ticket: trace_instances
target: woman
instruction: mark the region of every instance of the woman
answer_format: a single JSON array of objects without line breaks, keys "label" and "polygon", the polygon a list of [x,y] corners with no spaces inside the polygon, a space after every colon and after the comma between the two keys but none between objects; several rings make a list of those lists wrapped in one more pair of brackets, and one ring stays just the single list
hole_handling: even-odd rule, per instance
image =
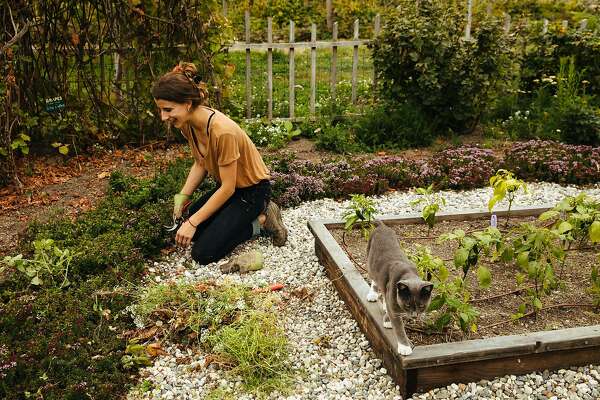
[{"label": "woman", "polygon": [[220,260],[237,246],[259,233],[261,229],[272,236],[274,245],[283,246],[287,239],[287,230],[283,224],[280,211],[276,204],[269,201],[271,192],[268,170],[255,146],[247,135],[237,124],[224,114],[205,105],[208,95],[197,76],[197,70],[194,64],[181,62],[173,70],[159,78],[152,88],[152,95],[160,111],[161,119],[180,129],[189,143],[194,161],[184,185],[179,194],[174,195],[174,217],[181,217],[183,205],[208,174],[218,182],[218,187],[190,206],[189,216],[177,231],[176,243],[181,246],[192,245],[192,258],[200,264],[206,264]]}]

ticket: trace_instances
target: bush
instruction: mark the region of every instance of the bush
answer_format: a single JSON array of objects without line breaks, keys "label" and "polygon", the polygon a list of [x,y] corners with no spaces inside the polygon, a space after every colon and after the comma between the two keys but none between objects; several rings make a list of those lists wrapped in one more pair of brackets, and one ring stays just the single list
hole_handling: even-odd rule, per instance
[{"label": "bush", "polygon": [[508,150],[503,161],[503,168],[513,171],[520,177],[529,180],[576,184],[585,184],[598,182],[600,166],[600,147],[582,146],[574,146],[551,141],[531,140],[531,141],[515,143]]},{"label": "bush", "polygon": [[455,132],[469,131],[475,127],[482,113],[490,105],[491,94],[502,79],[509,64],[507,36],[503,34],[500,23],[482,14],[475,17],[476,25],[472,28],[473,36],[471,41],[464,40],[465,13],[463,7],[451,6],[440,0],[423,0],[416,5],[415,1],[401,0],[400,9],[390,13],[382,33],[372,45],[374,65],[382,86],[382,95],[395,102],[402,103],[407,100],[412,101],[424,118],[429,118],[433,126],[443,130],[450,129]]},{"label": "bush", "polygon": [[316,136],[316,148],[342,154],[346,154],[358,151],[361,147],[357,142],[352,129],[348,124],[339,122],[336,124],[328,122],[325,122]]},{"label": "bush", "polygon": [[585,91],[590,95],[600,96],[600,32],[591,30],[579,31],[573,29],[567,30],[558,26],[550,26],[548,32],[544,33],[538,28],[531,31],[526,38],[525,52],[522,56],[521,67],[522,90],[534,90],[536,86],[535,80],[545,76],[552,76],[561,68],[561,58],[574,57],[576,63],[581,70],[581,80],[589,82]]},{"label": "bush", "polygon": [[435,137],[431,124],[425,117],[410,101],[398,104],[382,103],[365,110],[363,115],[353,124],[356,139],[366,146],[373,150],[380,148],[400,149],[431,145]]},{"label": "bush", "polygon": [[600,117],[597,110],[592,107],[589,102],[589,97],[584,94],[581,76],[581,72],[576,71],[573,58],[568,59],[562,58],[557,76],[552,75],[541,79],[541,85],[536,91],[528,110],[522,111],[518,110],[502,123],[511,137],[518,139],[528,139],[533,138],[559,140],[573,144],[582,144],[593,145],[600,144]]}]

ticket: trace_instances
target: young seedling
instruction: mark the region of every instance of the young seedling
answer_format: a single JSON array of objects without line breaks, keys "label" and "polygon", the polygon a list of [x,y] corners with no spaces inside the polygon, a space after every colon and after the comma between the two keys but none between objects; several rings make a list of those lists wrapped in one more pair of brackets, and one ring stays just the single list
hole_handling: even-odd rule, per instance
[{"label": "young seedling", "polygon": [[422,217],[428,226],[428,236],[435,224],[436,214],[440,209],[441,207],[446,205],[446,200],[439,193],[434,193],[433,183],[426,188],[417,188],[416,190],[417,194],[421,195],[421,198],[411,201],[410,205],[414,206],[418,204],[425,203],[425,204],[422,210]]},{"label": "young seedling", "polygon": [[463,332],[477,332],[477,326],[476,322],[478,315],[477,310],[469,303],[471,295],[463,281],[460,277],[450,280],[448,271],[442,259],[432,255],[430,249],[424,246],[419,246],[415,253],[409,253],[408,256],[416,265],[418,271],[423,278],[427,277],[435,285],[436,295],[431,301],[428,310],[430,312],[439,310],[439,312],[434,314],[435,321],[431,325],[432,329],[436,331],[441,331],[446,327],[456,322]]},{"label": "young seedling", "polygon": [[352,195],[350,204],[347,211],[343,216],[345,223],[345,229],[347,232],[351,231],[356,224],[359,224],[364,238],[368,239],[372,230],[374,229],[374,224],[372,223],[376,209],[373,200],[367,198],[363,195]]},{"label": "young seedling", "polygon": [[493,189],[493,194],[488,204],[488,210],[491,212],[496,203],[506,198],[509,204],[505,226],[506,228],[508,225],[512,205],[516,192],[521,188],[525,194],[527,191],[526,184],[521,180],[516,178],[512,172],[504,169],[499,169],[495,175],[490,178],[490,185]]}]

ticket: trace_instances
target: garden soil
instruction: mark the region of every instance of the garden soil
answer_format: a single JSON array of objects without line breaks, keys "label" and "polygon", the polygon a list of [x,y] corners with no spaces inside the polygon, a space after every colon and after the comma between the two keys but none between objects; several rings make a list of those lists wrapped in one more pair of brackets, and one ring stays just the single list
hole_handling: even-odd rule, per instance
[{"label": "garden soil", "polygon": [[[542,295],[541,300],[544,307],[554,305],[565,304],[570,306],[543,310],[536,317],[530,316],[513,322],[511,316],[516,313],[520,304],[526,301],[526,293],[517,289],[531,285],[526,279],[524,285],[518,286],[515,277],[520,268],[514,263],[491,263],[489,258],[483,258],[480,262],[491,270],[492,282],[488,289],[479,289],[474,268],[470,271],[467,279],[474,305],[479,312],[478,327],[477,331],[466,334],[456,328],[448,329],[441,333],[430,333],[426,322],[415,320],[405,321],[408,336],[415,345],[422,345],[541,331],[600,324],[600,311],[586,305],[592,304],[592,296],[585,291],[591,286],[591,267],[598,262],[599,245],[591,248],[577,249],[569,251],[563,274],[563,285],[547,295]],[[429,233],[426,224],[390,225],[395,231],[402,247],[409,253],[419,245],[430,247],[433,255],[442,258],[449,270],[451,277],[462,275],[462,270],[456,271],[453,264],[453,254],[458,245],[456,241],[447,241],[443,243],[436,243],[436,237],[459,228],[466,232],[485,229],[489,224],[488,219],[477,221],[439,221]],[[362,236],[359,229],[345,234],[343,229],[334,229],[330,231],[364,277],[370,283],[366,270],[367,242]],[[534,217],[511,219],[509,227],[521,222],[534,221]],[[500,229],[504,228],[504,217],[497,222]],[[557,278],[560,271],[555,271]]]}]

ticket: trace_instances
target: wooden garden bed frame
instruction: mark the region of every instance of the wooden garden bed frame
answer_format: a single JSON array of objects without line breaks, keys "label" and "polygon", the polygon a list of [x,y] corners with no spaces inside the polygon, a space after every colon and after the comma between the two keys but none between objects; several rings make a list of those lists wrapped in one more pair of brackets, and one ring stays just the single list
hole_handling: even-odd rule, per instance
[{"label": "wooden garden bed frame", "polygon": [[[343,228],[343,222],[331,220],[310,220],[307,225],[315,237],[315,253],[325,267],[328,275],[369,341],[374,351],[382,360],[389,374],[400,387],[401,394],[406,398],[414,393],[461,382],[465,383],[507,375],[523,374],[535,371],[549,370],[600,363],[600,325],[589,326],[498,337],[432,345],[416,346],[412,354],[408,356],[400,356],[396,351],[396,343],[391,329],[385,329],[382,324],[382,312],[379,305],[365,300],[370,287],[330,232],[329,228]],[[485,210],[476,212],[444,213],[437,216],[437,221],[450,220],[469,220],[489,218],[491,214]],[[407,216],[389,216],[378,218],[390,225],[423,223],[421,216],[415,214]],[[535,208],[516,208],[511,211],[511,216],[536,216],[552,207],[547,206]],[[494,211],[500,220],[508,211]]]}]

